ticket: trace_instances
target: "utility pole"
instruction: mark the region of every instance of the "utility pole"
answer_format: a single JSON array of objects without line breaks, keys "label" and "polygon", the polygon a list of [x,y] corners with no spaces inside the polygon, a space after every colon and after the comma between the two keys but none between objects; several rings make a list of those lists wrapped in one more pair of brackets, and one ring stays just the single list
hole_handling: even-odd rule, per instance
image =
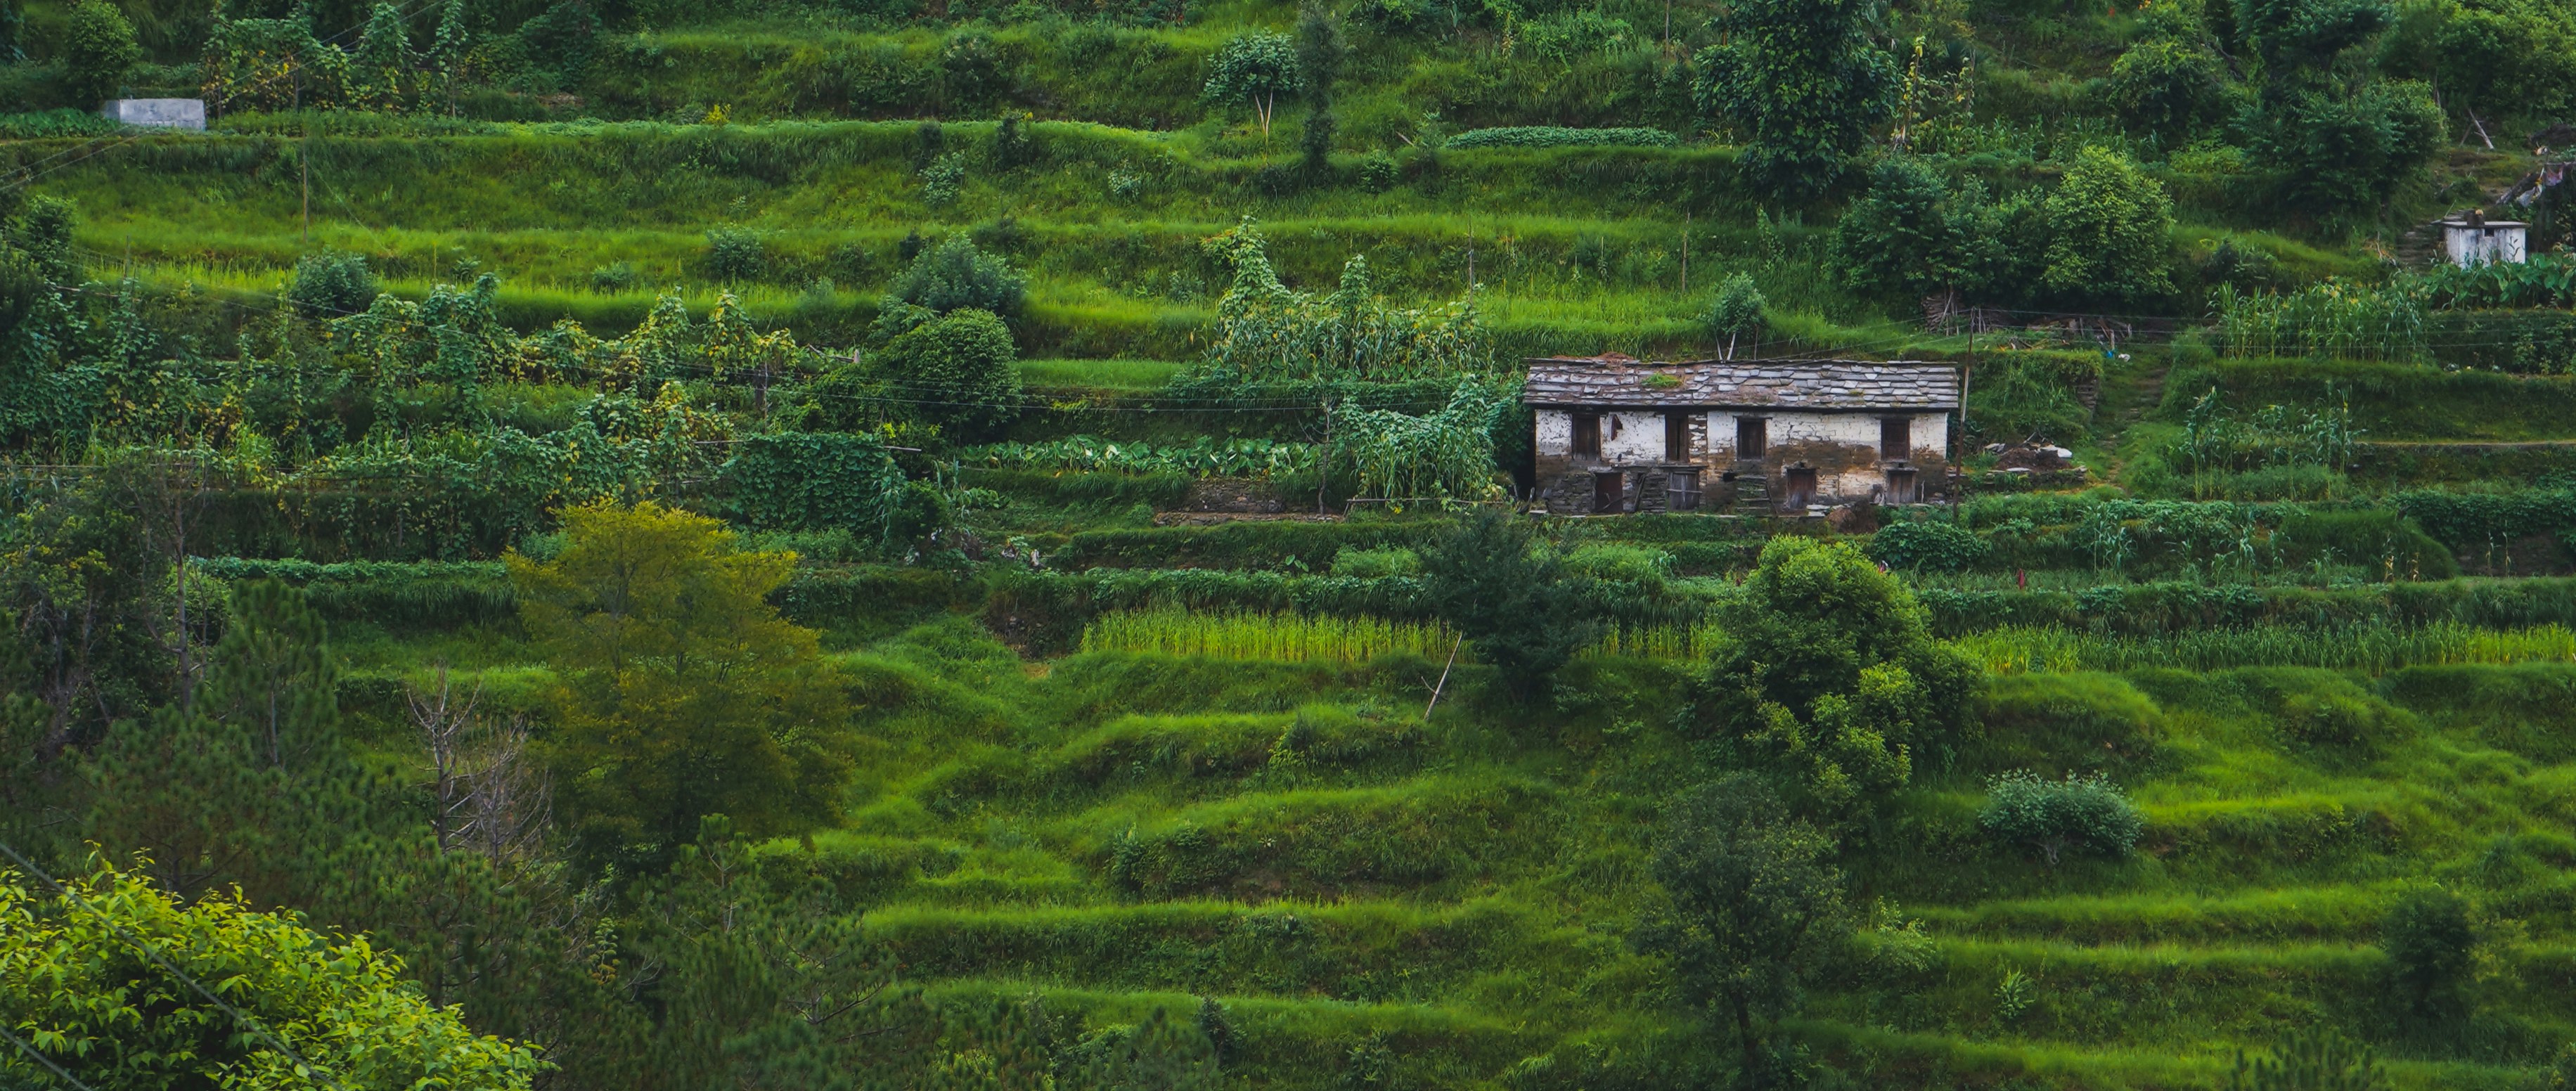
[{"label": "utility pole", "polygon": [[1691,236],[1691,212],[1685,211],[1685,229],[1682,239],[1681,278],[1681,292],[1688,294],[1688,280]]}]

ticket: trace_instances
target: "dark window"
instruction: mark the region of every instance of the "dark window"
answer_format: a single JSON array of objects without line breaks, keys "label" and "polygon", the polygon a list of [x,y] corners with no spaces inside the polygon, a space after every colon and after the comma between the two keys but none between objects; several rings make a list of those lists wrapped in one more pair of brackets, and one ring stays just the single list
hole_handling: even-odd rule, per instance
[{"label": "dark window", "polygon": [[1670,412],[1665,415],[1665,451],[1667,462],[1685,462],[1691,459],[1690,413]]},{"label": "dark window", "polygon": [[1607,471],[1594,473],[1594,496],[1592,510],[1596,513],[1618,513],[1624,511],[1625,493],[1623,474],[1617,471]]},{"label": "dark window", "polygon": [[1911,418],[1886,418],[1881,420],[1881,434],[1880,447],[1882,459],[1890,461],[1910,459],[1912,450],[1911,433]]},{"label": "dark window", "polygon": [[1599,413],[1577,412],[1572,414],[1572,454],[1598,456],[1601,452],[1601,418]]},{"label": "dark window", "polygon": [[1765,456],[1767,448],[1766,435],[1766,419],[1756,417],[1737,417],[1737,430],[1736,458],[1744,460],[1759,459]]}]

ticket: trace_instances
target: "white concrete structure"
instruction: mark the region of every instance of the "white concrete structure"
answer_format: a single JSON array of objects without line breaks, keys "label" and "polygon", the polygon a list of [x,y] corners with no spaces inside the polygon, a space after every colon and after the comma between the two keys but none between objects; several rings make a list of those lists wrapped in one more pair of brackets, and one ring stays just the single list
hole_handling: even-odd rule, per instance
[{"label": "white concrete structure", "polygon": [[2523,263],[2527,261],[2527,224],[2516,221],[2489,221],[2473,212],[2468,216],[2440,221],[2447,259],[2454,265],[2462,267],[2493,263]]},{"label": "white concrete structure", "polygon": [[106,102],[101,109],[101,115],[129,126],[203,131],[207,120],[204,100],[194,98],[163,98],[159,99],[119,99]]}]

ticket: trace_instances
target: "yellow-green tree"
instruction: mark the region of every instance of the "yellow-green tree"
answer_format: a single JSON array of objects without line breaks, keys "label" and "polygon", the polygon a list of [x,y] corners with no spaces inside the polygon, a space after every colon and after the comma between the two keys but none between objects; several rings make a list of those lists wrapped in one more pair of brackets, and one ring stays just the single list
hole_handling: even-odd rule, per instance
[{"label": "yellow-green tree", "polygon": [[404,975],[401,962],[358,937],[322,937],[288,916],[251,911],[232,893],[183,902],[147,881],[101,862],[62,888],[39,887],[14,870],[0,866],[0,1023],[25,1047],[0,1050],[0,1086],[57,1086],[56,1069],[92,1088],[220,1087],[256,1091],[335,1087],[350,1091],[389,1091],[434,1086],[463,1091],[517,1091],[545,1066],[523,1046],[470,1031],[457,1009],[433,1007]]},{"label": "yellow-green tree", "polygon": [[599,504],[565,511],[566,546],[543,564],[513,552],[508,561],[526,625],[559,675],[556,728],[550,747],[560,795],[581,853],[595,864],[617,857],[654,865],[697,835],[702,817],[719,813],[752,837],[796,832],[827,823],[850,766],[839,741],[847,710],[842,691],[818,653],[817,633],[783,619],[766,598],[790,578],[795,556],[785,552],[746,552],[717,520],[644,502],[633,506]]}]

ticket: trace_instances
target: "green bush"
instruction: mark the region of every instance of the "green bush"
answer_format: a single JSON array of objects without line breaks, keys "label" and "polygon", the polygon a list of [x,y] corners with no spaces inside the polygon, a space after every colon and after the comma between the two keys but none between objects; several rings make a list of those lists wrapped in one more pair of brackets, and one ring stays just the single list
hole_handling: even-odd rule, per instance
[{"label": "green bush", "polygon": [[1990,551],[1986,541],[1956,522],[1920,520],[1896,523],[1881,529],[1872,536],[1865,550],[1869,557],[1892,568],[1934,572],[1957,572],[1971,568],[1984,559]]},{"label": "green bush", "polygon": [[372,304],[380,290],[362,255],[327,251],[305,255],[299,260],[286,294],[287,299],[311,318],[332,318],[361,313]]},{"label": "green bush", "polygon": [[1026,278],[1014,271],[1004,257],[984,253],[965,234],[952,235],[917,258],[900,275],[889,290],[891,299],[938,314],[969,307],[1005,317],[1017,313],[1025,292]]},{"label": "green bush", "polygon": [[2458,989],[2467,979],[2477,938],[2465,900],[2445,888],[2423,888],[2410,893],[2393,905],[2381,923],[2381,945],[2388,957],[2392,997],[2403,1014],[2429,1022],[2456,1013],[2460,1000]]},{"label": "green bush", "polygon": [[2071,773],[2061,780],[2048,779],[2026,770],[1998,775],[1989,782],[1988,800],[1978,817],[1979,828],[2005,843],[2039,849],[2049,864],[2055,866],[2067,848],[2076,848],[2105,858],[2127,856],[2144,830],[2144,816],[2119,788],[2100,775],[2082,776]]},{"label": "green bush", "polygon": [[1566,565],[1553,554],[1533,548],[1532,535],[1523,522],[1488,511],[1453,530],[1424,555],[1426,593],[1439,617],[1471,640],[1480,660],[1500,670],[1503,682],[1514,697],[1525,701],[1547,689],[1555,672],[1593,640],[1600,628],[1565,577]]},{"label": "green bush", "polygon": [[2159,184],[2125,156],[2098,147],[2085,149],[2044,205],[2052,237],[2041,282],[2049,291],[2065,298],[2116,304],[2133,304],[2171,294],[2172,203]]},{"label": "green bush", "polygon": [[720,281],[728,283],[744,283],[761,279],[768,270],[768,259],[764,242],[758,233],[747,229],[720,227],[706,232],[706,265],[709,275]]},{"label": "green bush", "polygon": [[894,338],[877,356],[884,370],[897,385],[896,399],[909,403],[919,417],[951,429],[966,439],[988,433],[1015,419],[1020,410],[1021,388],[1013,363],[1017,356],[1007,327],[989,310],[958,309]]},{"label": "green bush", "polygon": [[61,46],[65,86],[81,107],[95,108],[100,102],[117,97],[129,72],[143,56],[134,27],[119,7],[102,0],[83,0],[72,8]]},{"label": "green bush", "polygon": [[1393,189],[1398,180],[1398,166],[1394,158],[1382,150],[1372,150],[1361,158],[1359,170],[1361,185],[1372,193],[1383,193]]},{"label": "green bush", "polygon": [[1679,140],[1671,133],[1651,128],[1607,128],[1591,129],[1554,126],[1479,128],[1449,137],[1444,146],[1450,148],[1535,148],[1589,146],[1635,146],[1668,147],[1677,145]]}]

